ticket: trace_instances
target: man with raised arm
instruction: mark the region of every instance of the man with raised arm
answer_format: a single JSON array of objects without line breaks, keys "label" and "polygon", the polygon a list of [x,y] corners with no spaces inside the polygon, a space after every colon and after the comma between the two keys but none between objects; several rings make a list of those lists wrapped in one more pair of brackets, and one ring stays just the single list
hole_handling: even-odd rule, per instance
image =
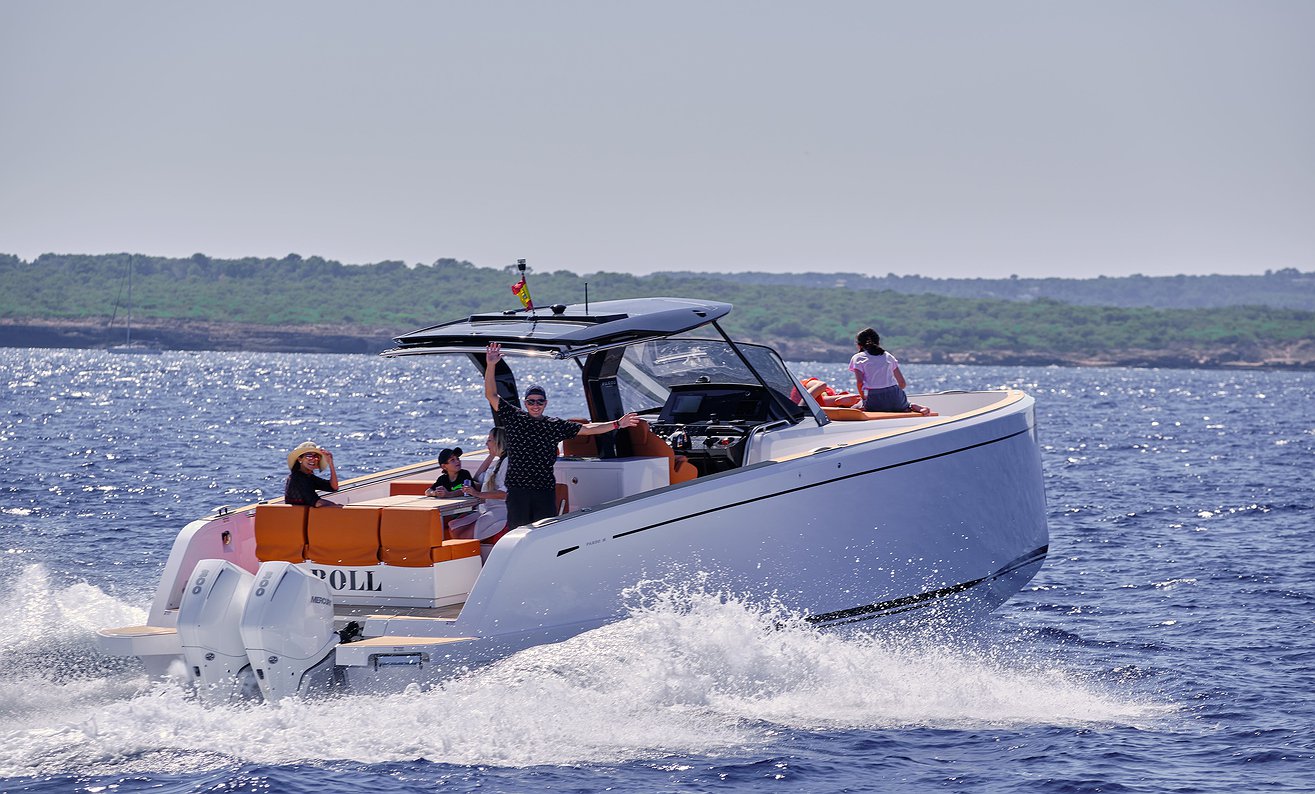
[{"label": "man with raised arm", "polygon": [[544,416],[547,400],[545,389],[538,385],[530,386],[525,392],[524,411],[498,396],[495,378],[496,365],[502,357],[501,347],[497,342],[488,344],[486,352],[485,395],[495,415],[495,424],[503,428],[506,434],[506,453],[508,464],[506,482],[508,526],[514,528],[557,514],[553,465],[556,461],[558,444],[577,435],[593,435],[633,426],[641,420],[632,412],[617,419],[585,424]]}]

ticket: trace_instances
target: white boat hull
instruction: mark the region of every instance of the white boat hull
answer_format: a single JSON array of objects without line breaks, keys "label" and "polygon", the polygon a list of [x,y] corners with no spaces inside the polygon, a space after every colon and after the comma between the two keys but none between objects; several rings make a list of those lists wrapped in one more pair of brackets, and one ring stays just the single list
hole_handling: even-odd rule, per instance
[{"label": "white boat hull", "polygon": [[[1017,411],[915,438],[905,436],[846,447],[695,480],[667,491],[642,495],[600,511],[565,516],[547,525],[511,533],[494,550],[451,631],[464,636],[498,636],[514,648],[604,622],[623,615],[622,593],[640,580],[670,578],[704,570],[730,592],[766,594],[821,625],[868,621],[932,607],[951,607],[958,613],[986,613],[1001,604],[1040,568],[1048,543],[1040,466],[1029,405]],[[725,479],[734,477],[736,498],[728,501]]]},{"label": "white boat hull", "polygon": [[[351,685],[387,687],[446,674],[460,666],[486,662],[526,647],[561,640],[625,616],[627,591],[647,580],[679,587],[697,574],[718,590],[770,599],[821,627],[861,628],[931,612],[973,616],[991,611],[1019,590],[1041,566],[1048,548],[1045,504],[1031,398],[1013,392],[1006,398],[977,399],[978,408],[932,421],[837,423],[794,435],[783,433],[744,467],[637,494],[514,530],[492,548],[463,604],[447,619],[387,610],[345,612],[335,603],[340,622],[361,620],[364,641],[337,645],[335,659]],[[241,511],[189,524],[175,545],[151,613],[150,626],[170,628],[188,575],[200,559],[227,559],[254,573],[259,566],[251,537],[252,511]],[[388,474],[342,492],[364,500],[386,494]],[[107,630],[105,647],[121,654],[130,644],[122,629]],[[285,631],[298,632],[297,617],[291,616]],[[154,639],[156,656],[168,652]]]}]

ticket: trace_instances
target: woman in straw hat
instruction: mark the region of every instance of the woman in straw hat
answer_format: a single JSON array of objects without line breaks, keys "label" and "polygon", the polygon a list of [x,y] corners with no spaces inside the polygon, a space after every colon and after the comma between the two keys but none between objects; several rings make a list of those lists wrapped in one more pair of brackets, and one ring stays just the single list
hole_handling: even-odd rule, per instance
[{"label": "woman in straw hat", "polygon": [[[288,504],[318,507],[341,507],[336,503],[320,498],[318,491],[336,492],[339,486],[338,477],[332,454],[327,450],[310,441],[305,441],[288,453],[287,460],[290,472],[285,484],[284,501]],[[327,470],[331,476],[327,480],[315,474],[315,470]]]}]

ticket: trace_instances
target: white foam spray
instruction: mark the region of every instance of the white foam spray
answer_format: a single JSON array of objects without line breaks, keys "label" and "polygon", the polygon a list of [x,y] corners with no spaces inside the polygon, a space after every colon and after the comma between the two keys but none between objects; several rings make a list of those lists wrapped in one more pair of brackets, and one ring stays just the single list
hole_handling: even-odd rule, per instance
[{"label": "white foam spray", "polygon": [[[711,590],[698,580],[675,588],[651,582],[632,591],[629,618],[558,644],[534,648],[428,689],[413,686],[402,693],[228,707],[203,706],[175,684],[148,685],[139,672],[95,659],[94,626],[140,621],[141,614],[85,584],[54,591],[40,568],[32,568],[0,603],[28,608],[26,652],[0,654],[4,685],[0,693],[0,776],[72,772],[197,771],[241,763],[274,764],[342,760],[369,763],[417,760],[472,765],[604,764],[672,756],[726,756],[769,745],[781,730],[854,730],[929,726],[946,729],[1140,723],[1156,719],[1166,707],[1100,687],[1054,665],[1008,662],[1009,653],[965,649],[931,640],[822,633],[781,609]],[[49,658],[45,645],[85,661],[22,668],[25,658]]]}]

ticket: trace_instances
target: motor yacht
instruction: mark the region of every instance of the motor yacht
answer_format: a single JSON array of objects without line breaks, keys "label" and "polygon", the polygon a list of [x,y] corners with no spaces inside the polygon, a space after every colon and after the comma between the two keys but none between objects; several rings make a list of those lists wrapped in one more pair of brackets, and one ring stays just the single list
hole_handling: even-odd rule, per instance
[{"label": "motor yacht", "polygon": [[495,370],[499,396],[519,404],[516,356],[555,360],[577,374],[591,421],[613,420],[632,410],[643,420],[636,427],[564,442],[555,468],[560,514],[506,531],[493,545],[451,538],[450,520],[474,508],[474,500],[424,497],[439,465],[433,460],[348,480],[333,497],[344,509],[304,508],[275,500],[210,514],[184,526],[173,545],[145,625],[102,628],[98,639],[107,653],[141,657],[151,673],[184,678],[208,699],[278,698],[339,689],[377,691],[436,681],[531,646],[558,642],[626,616],[626,594],[639,583],[705,576],[727,592],[767,599],[822,629],[858,629],[936,614],[972,619],[1000,606],[1038,571],[1048,551],[1048,531],[1033,398],[1015,389],[911,395],[932,413],[882,414],[819,405],[771,348],[733,340],[720,323],[733,306],[716,301],[658,297],[478,314],[400,335],[385,357],[458,355],[482,373],[488,343],[500,342],[504,357]]}]

